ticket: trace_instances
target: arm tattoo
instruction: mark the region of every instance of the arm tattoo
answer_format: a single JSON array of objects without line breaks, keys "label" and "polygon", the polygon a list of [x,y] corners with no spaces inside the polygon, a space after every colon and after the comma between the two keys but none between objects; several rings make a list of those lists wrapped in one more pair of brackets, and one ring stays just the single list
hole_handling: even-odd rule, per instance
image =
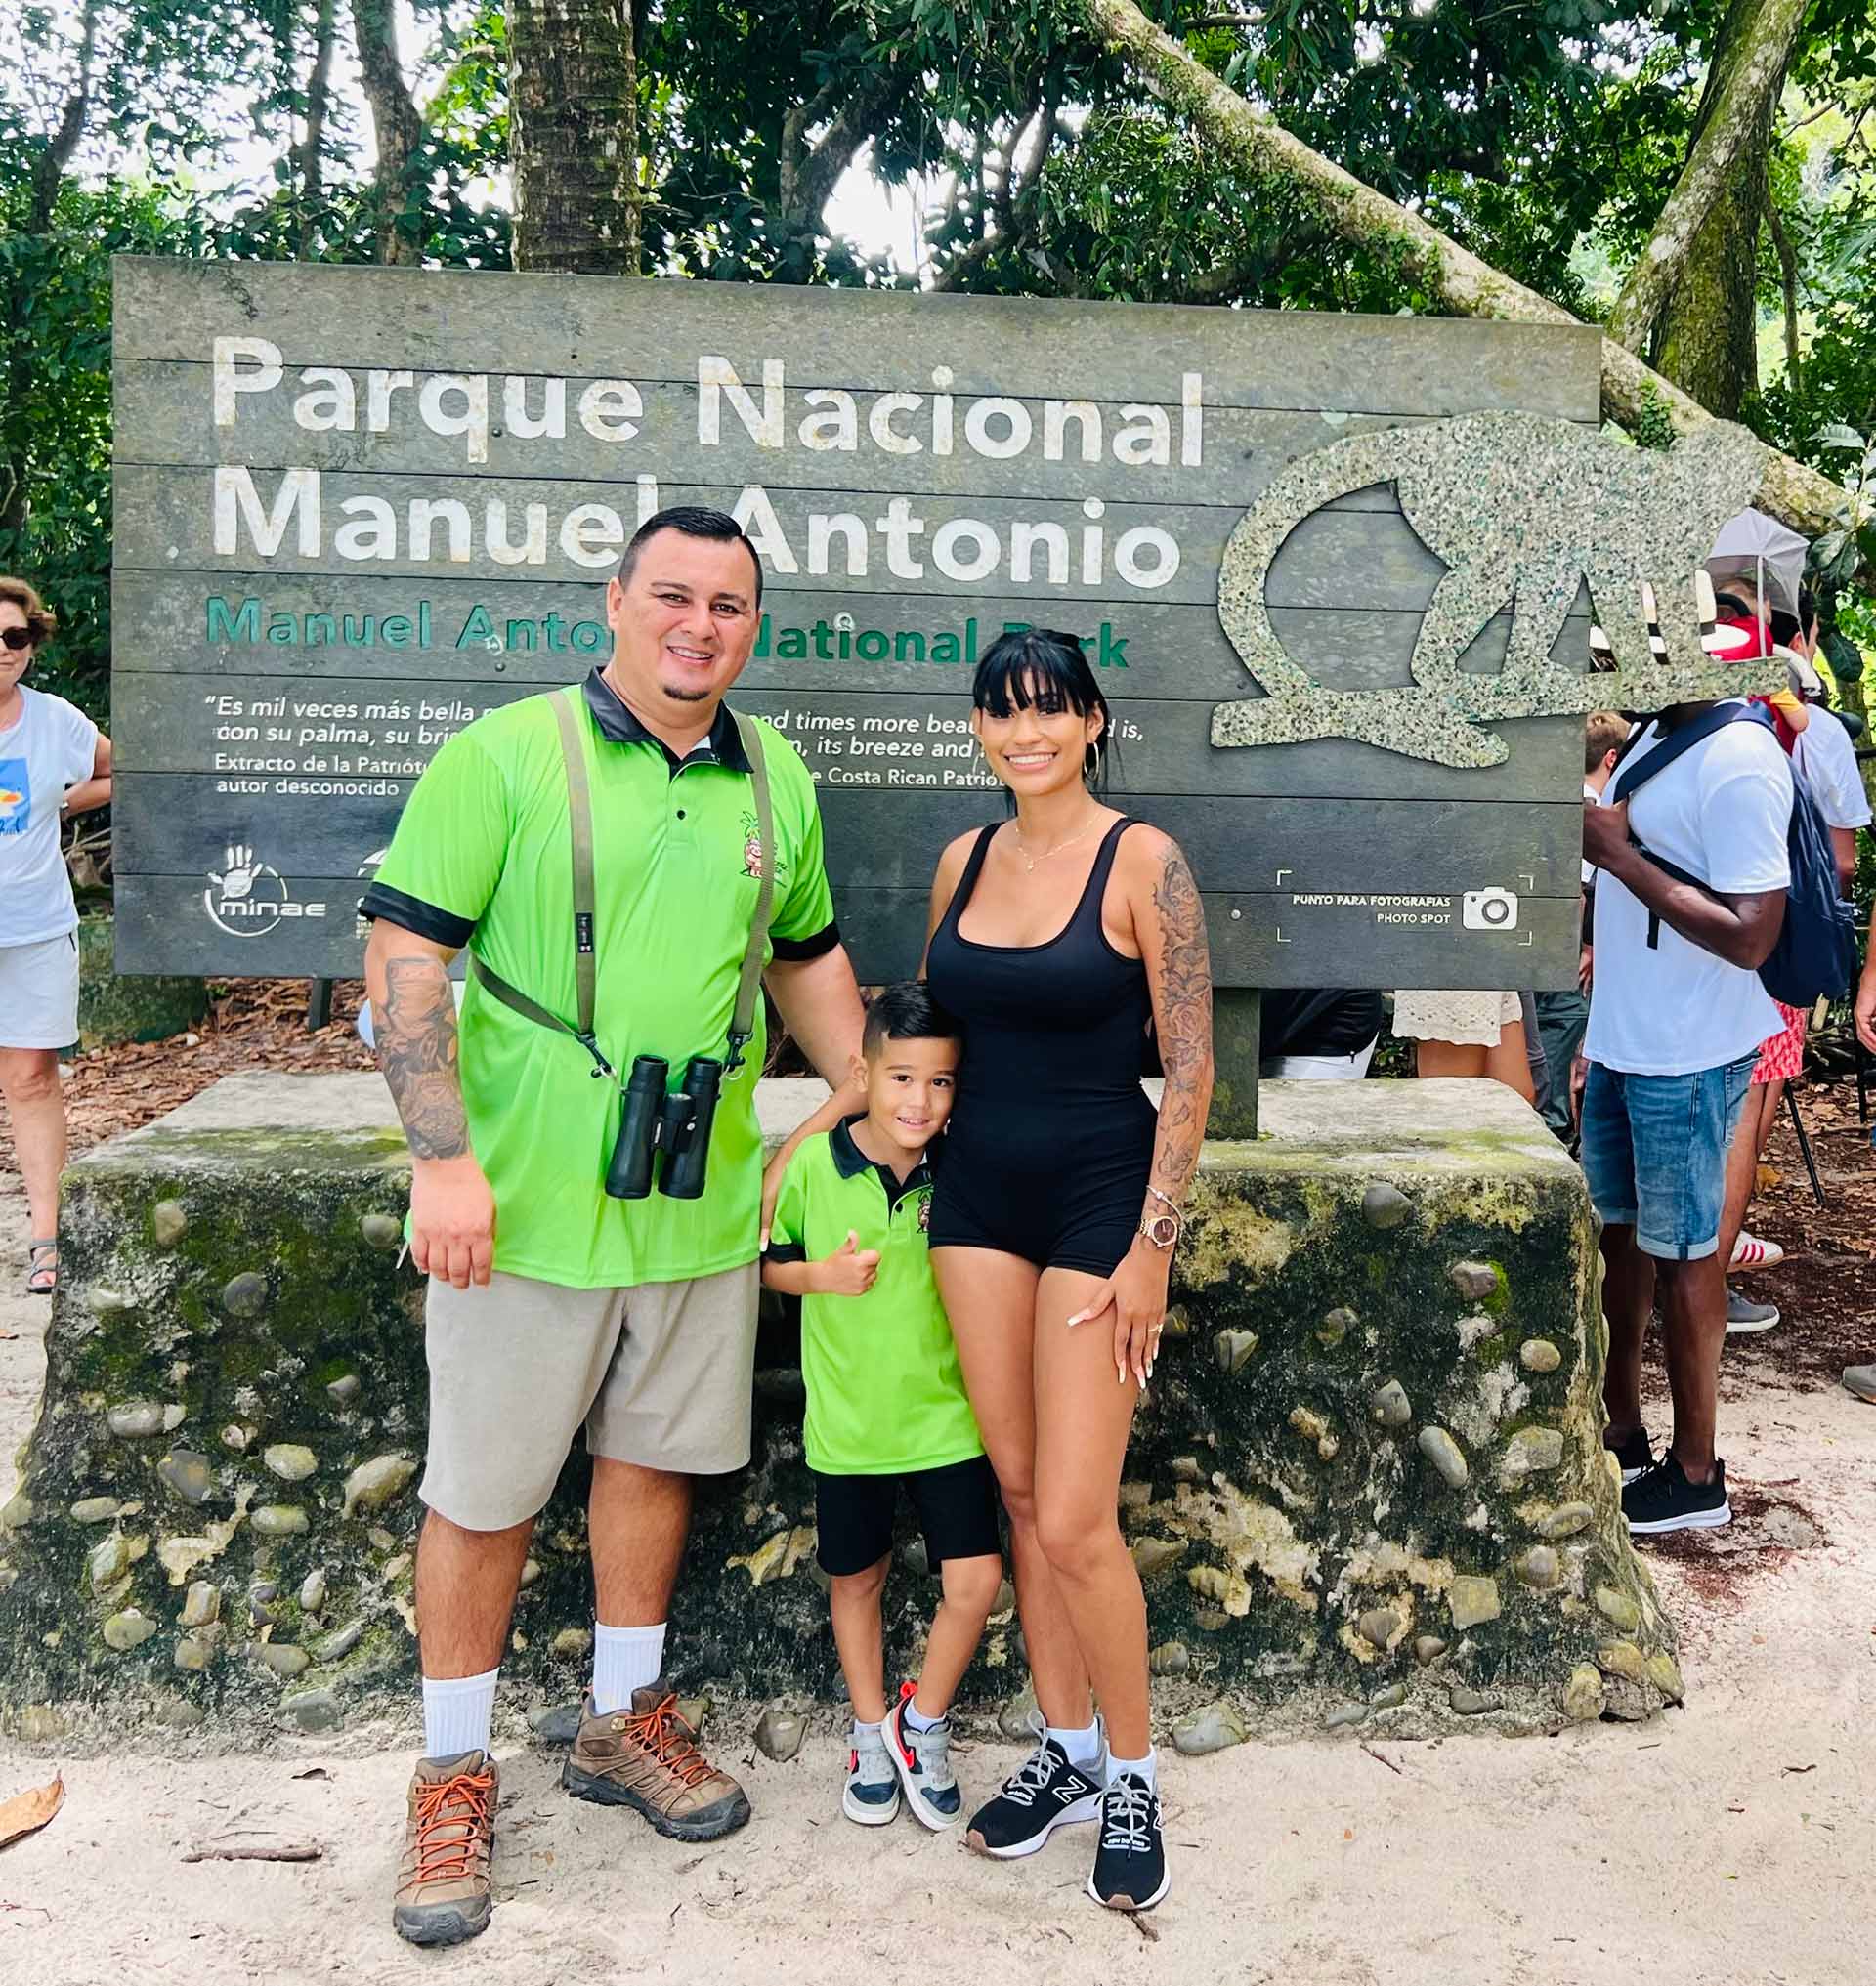
[{"label": "arm tattoo", "polygon": [[1151,1179],[1155,1187],[1176,1202],[1196,1171],[1209,1108],[1213,1078],[1212,976],[1203,908],[1188,865],[1176,845],[1170,847],[1152,896],[1159,916],[1161,948],[1156,994],[1157,1025],[1165,1080]]},{"label": "arm tattoo", "polygon": [[377,1060],[399,1109],[413,1159],[453,1159],[470,1150],[459,1078],[457,1022],[453,995],[444,964],[433,955],[395,957],[386,963],[386,993],[374,1016]]}]

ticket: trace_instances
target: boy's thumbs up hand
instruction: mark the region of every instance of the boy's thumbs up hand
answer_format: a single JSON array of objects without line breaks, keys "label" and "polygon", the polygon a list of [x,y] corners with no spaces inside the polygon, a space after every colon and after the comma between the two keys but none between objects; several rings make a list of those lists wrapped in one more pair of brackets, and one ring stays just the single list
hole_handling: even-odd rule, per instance
[{"label": "boy's thumbs up hand", "polygon": [[860,1249],[857,1231],[849,1230],[846,1239],[839,1248],[821,1265],[827,1293],[857,1295],[867,1293],[875,1280],[880,1257],[878,1249]]}]

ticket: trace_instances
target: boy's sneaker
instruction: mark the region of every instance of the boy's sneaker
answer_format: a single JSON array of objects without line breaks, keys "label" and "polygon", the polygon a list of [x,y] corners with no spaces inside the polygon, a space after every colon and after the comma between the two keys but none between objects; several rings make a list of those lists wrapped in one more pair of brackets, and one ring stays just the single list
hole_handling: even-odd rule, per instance
[{"label": "boy's sneaker", "polygon": [[1751,1333],[1769,1330],[1780,1323],[1780,1312],[1775,1305],[1752,1300],[1728,1286],[1727,1292],[1727,1331],[1728,1334]]},{"label": "boy's sneaker", "polygon": [[884,1723],[884,1734],[888,1754],[914,1817],[935,1832],[955,1824],[961,1814],[961,1796],[949,1761],[949,1718],[921,1731],[910,1723],[906,1717],[916,1695],[916,1684],[906,1681]]},{"label": "boy's sneaker", "polygon": [[661,1681],[634,1691],[632,1711],[597,1715],[590,1694],[583,1703],[581,1723],[563,1771],[562,1785],[576,1797],[634,1808],[662,1836],[686,1841],[712,1841],[745,1825],[751,1814],[747,1797],[734,1778],[713,1768],[697,1748],[697,1733],[678,1712],[676,1695]]},{"label": "boy's sneaker", "polygon": [[1611,1441],[1605,1430],[1603,1447],[1616,1456],[1622,1476],[1622,1481],[1625,1487],[1654,1465],[1649,1437],[1644,1429],[1637,1429],[1615,1441]]},{"label": "boy's sneaker", "polygon": [[1726,1488],[1724,1463],[1716,1460],[1713,1476],[1707,1484],[1691,1484],[1671,1450],[1658,1462],[1622,1491],[1622,1507],[1631,1535],[1650,1535],[1689,1529],[1718,1528],[1730,1524],[1731,1514]]},{"label": "boy's sneaker", "polygon": [[1000,1793],[973,1814],[968,1825],[967,1845],[996,1859],[1016,1859],[1039,1851],[1056,1827],[1095,1820],[1101,1809],[1100,1764],[1087,1767],[1072,1765],[1061,1747],[1048,1737],[1040,1716],[1030,1721],[1041,1742],[1019,1770],[1005,1781]]},{"label": "boy's sneaker", "polygon": [[864,1826],[884,1826],[895,1820],[900,1808],[899,1782],[882,1729],[854,1732],[849,1754],[847,1777],[842,1797],[842,1811],[848,1819]]},{"label": "boy's sneaker", "polygon": [[409,1791],[406,1830],[394,1905],[394,1928],[405,1940],[420,1946],[443,1947],[462,1943],[487,1928],[492,1909],[490,1871],[494,1815],[498,1797],[498,1770],[486,1752],[478,1750],[450,1757],[419,1760]]},{"label": "boy's sneaker", "polygon": [[1137,1912],[1152,1908],[1167,1895],[1170,1884],[1163,1840],[1160,1802],[1155,1789],[1143,1778],[1127,1773],[1106,1786],[1100,1805],[1100,1837],[1093,1869],[1087,1886],[1089,1897],[1109,1908]]},{"label": "boy's sneaker", "polygon": [[1741,1269],[1769,1268],[1782,1262],[1785,1256],[1783,1247],[1774,1242],[1766,1241],[1742,1230],[1735,1243],[1728,1264],[1728,1270]]}]

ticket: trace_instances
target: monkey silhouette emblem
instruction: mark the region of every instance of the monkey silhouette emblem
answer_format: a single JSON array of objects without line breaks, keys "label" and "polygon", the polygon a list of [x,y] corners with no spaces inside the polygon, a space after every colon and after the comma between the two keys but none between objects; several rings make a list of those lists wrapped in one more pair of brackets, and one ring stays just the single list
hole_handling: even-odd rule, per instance
[{"label": "monkey silhouette emblem", "polygon": [[[1759,675],[1716,666],[1704,653],[1693,581],[1721,525],[1751,502],[1759,489],[1766,449],[1747,430],[1716,421],[1665,452],[1638,449],[1567,421],[1493,411],[1353,436],[1311,452],[1282,470],[1231,532],[1220,568],[1219,617],[1226,636],[1265,696],[1215,707],[1211,741],[1222,747],[1344,738],[1454,767],[1496,765],[1509,755],[1504,739],[1481,726],[1515,717],[1577,714],[1603,707],[1656,709],[1674,701],[1772,688],[1775,668]],[[1412,687],[1344,692],[1322,688],[1284,651],[1266,613],[1263,588],[1273,559],[1295,528],[1335,498],[1391,482],[1409,527],[1447,568],[1427,607],[1411,657]],[[1615,673],[1588,675],[1551,654],[1585,581],[1617,662]],[[1463,670],[1459,660],[1487,623],[1509,605],[1514,613],[1503,670],[1491,675]],[[1658,601],[1665,658],[1650,655],[1648,594]]]}]

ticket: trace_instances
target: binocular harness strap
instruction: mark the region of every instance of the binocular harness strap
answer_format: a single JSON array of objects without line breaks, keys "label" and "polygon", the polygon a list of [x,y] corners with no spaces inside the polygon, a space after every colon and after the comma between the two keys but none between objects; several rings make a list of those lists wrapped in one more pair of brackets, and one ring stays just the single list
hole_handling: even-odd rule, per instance
[{"label": "binocular harness strap", "polygon": [[758,897],[742,967],[729,1036],[725,1075],[732,1078],[743,1065],[745,1048],[752,1036],[766,937],[772,914],[776,853],[770,788],[760,736],[754,721],[740,712],[731,712],[751,770],[761,853]]},{"label": "binocular harness strap", "polygon": [[[594,837],[589,782],[579,733],[576,691],[564,690],[552,697],[569,790],[577,1024],[572,1027],[494,972],[480,955],[471,953],[471,969],[478,982],[496,999],[534,1024],[575,1037],[593,1059],[595,1078],[615,1074],[595,1038],[596,992]],[[752,720],[738,712],[731,712],[751,770],[761,853],[758,898],[742,965],[730,1033],[725,1074],[732,1075],[742,1066],[744,1049],[752,1036],[765,942],[772,912],[776,851],[769,782],[758,730]]]}]

